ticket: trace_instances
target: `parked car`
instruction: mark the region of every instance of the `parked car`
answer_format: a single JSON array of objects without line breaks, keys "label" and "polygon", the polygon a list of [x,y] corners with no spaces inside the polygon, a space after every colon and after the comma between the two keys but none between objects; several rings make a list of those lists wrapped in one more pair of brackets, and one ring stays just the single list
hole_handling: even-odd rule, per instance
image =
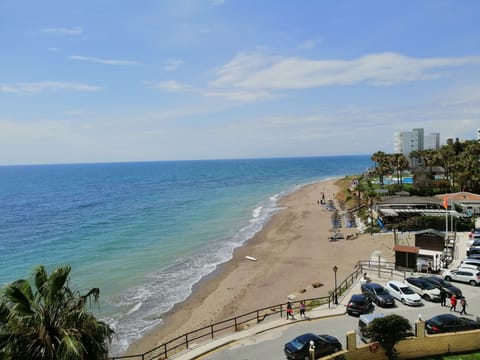
[{"label": "parked car", "polygon": [[412,289],[424,299],[428,301],[440,301],[440,290],[429,282],[421,278],[413,277],[408,277],[405,281]]},{"label": "parked car", "polygon": [[476,266],[480,268],[480,259],[477,259],[467,258],[462,260],[459,267],[464,267],[465,265],[469,265]]},{"label": "parked car", "polygon": [[472,254],[469,254],[468,257],[470,259],[480,259],[480,254],[476,253]]},{"label": "parked car", "polygon": [[474,228],[476,229],[472,229],[472,230],[469,234],[469,239],[480,239],[480,228]]},{"label": "parked car", "polygon": [[466,252],[467,257],[469,257],[471,255],[476,255],[480,254],[480,246],[476,245],[473,245],[469,247]]},{"label": "parked car", "polygon": [[378,283],[374,283],[370,282],[371,283],[361,283],[361,289],[362,293],[373,302],[378,305],[384,307],[395,306],[395,301],[392,295],[388,291],[388,290]]},{"label": "parked car", "polygon": [[423,305],[421,297],[411,288],[405,283],[398,281],[391,280],[393,281],[387,281],[386,288],[391,295],[396,299],[400,301],[403,305],[418,306]]},{"label": "parked car", "polygon": [[456,281],[461,282],[468,283],[473,286],[479,285],[480,281],[480,272],[476,269],[466,268],[463,267],[455,269],[448,269],[442,273],[442,277],[447,281]]},{"label": "parked car", "polygon": [[480,322],[467,318],[463,317],[459,317],[455,315],[451,314],[442,314],[433,317],[425,321],[425,328],[428,334],[433,334],[449,332],[454,332],[465,331],[469,330],[480,329]]},{"label": "parked car", "polygon": [[462,291],[457,287],[440,277],[436,276],[429,276],[427,277],[422,277],[422,279],[426,279],[425,280],[430,282],[431,284],[439,289],[443,288],[445,291],[448,297],[451,297],[454,293],[458,299],[459,298],[462,297]]},{"label": "parked car", "polygon": [[462,268],[466,269],[470,269],[480,271],[480,267],[479,265],[467,264],[461,264],[456,268],[457,270]]},{"label": "parked car", "polygon": [[372,311],[374,307],[370,299],[363,294],[353,294],[350,299],[346,307],[347,314],[352,315],[359,316],[359,315],[368,313]]},{"label": "parked car", "polygon": [[359,316],[358,329],[358,333],[360,337],[360,338],[363,342],[367,343],[371,342],[370,335],[367,330],[368,327],[373,320],[377,318],[383,318],[385,314],[381,313],[373,313],[371,314],[363,314]]},{"label": "parked car", "polygon": [[336,352],[342,350],[342,346],[338,339],[329,335],[316,335],[312,333],[306,333],[297,337],[284,345],[284,352],[289,360],[310,358],[309,357],[310,340],[314,342],[315,350],[315,358],[326,356]]}]

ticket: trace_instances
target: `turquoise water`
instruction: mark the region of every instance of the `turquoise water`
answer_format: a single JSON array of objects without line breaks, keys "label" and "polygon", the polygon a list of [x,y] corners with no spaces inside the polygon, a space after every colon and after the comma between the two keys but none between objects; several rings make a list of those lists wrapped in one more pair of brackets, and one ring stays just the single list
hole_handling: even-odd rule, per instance
[{"label": "turquoise water", "polygon": [[72,280],[74,287],[83,290],[98,286],[101,290],[101,304],[99,315],[114,327],[119,337],[112,346],[112,355],[120,353],[134,340],[153,327],[162,323],[161,315],[190,294],[193,285],[215,269],[217,265],[230,259],[234,248],[240,246],[260,229],[276,210],[277,199],[302,185],[324,179],[362,172],[373,165],[369,156],[339,156],[302,158],[97,164],[25,166],[0,166],[0,285],[24,277],[28,277],[36,265],[44,264],[50,269],[61,264],[69,264],[73,267]]}]

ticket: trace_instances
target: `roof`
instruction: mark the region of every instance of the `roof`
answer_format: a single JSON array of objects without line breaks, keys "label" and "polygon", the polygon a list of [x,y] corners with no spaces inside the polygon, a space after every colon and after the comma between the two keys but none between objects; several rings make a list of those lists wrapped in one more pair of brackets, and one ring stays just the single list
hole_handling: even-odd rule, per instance
[{"label": "roof", "polygon": [[394,196],[390,197],[387,197],[380,202],[377,203],[377,206],[387,205],[400,204],[430,204],[443,205],[443,197],[440,199],[436,197],[431,197],[411,196]]},{"label": "roof", "polygon": [[401,245],[395,245],[393,249],[393,251],[397,252],[401,252],[412,253],[418,254],[420,250],[420,247],[409,246]]},{"label": "roof", "polygon": [[419,215],[428,216],[445,216],[446,212],[450,216],[459,217],[463,217],[460,213],[451,210],[447,211],[443,209],[410,209],[404,208],[396,209],[398,208],[393,209],[389,208],[379,208],[376,210],[384,216],[396,216],[408,214],[415,215],[415,214]]},{"label": "roof", "polygon": [[[429,233],[443,237],[445,236],[445,232],[442,232],[434,229],[428,228],[430,229],[426,229],[413,232],[414,235],[421,234]],[[444,211],[443,213],[445,213]]]},{"label": "roof", "polygon": [[446,197],[448,201],[458,202],[467,201],[469,201],[480,202],[480,195],[468,192],[458,192],[456,193],[442,194],[434,196],[443,201]]}]

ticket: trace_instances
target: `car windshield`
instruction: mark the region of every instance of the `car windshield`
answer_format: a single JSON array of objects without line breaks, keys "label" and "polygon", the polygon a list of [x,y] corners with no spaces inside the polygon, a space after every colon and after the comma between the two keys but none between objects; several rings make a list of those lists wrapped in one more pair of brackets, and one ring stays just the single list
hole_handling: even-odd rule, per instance
[{"label": "car windshield", "polygon": [[385,288],[381,287],[377,287],[379,288],[374,288],[375,293],[378,295],[384,295],[388,294],[388,292]]},{"label": "car windshield", "polygon": [[431,284],[427,282],[423,282],[422,285],[423,283],[423,289],[428,290],[432,290],[436,288]]},{"label": "car windshield", "polygon": [[296,349],[300,351],[305,344],[302,340],[303,340],[302,338],[298,337],[293,340],[292,340],[290,344]]},{"label": "car windshield", "polygon": [[409,287],[401,287],[400,289],[402,293],[407,294],[407,295],[414,294],[414,291]]}]

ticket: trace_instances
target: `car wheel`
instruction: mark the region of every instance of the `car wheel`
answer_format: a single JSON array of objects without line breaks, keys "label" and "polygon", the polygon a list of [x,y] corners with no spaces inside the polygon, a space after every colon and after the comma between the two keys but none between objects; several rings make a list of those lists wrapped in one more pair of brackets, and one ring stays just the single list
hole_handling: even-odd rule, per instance
[{"label": "car wheel", "polygon": [[429,295],[428,294],[424,294],[423,297],[426,301],[431,301],[431,299]]},{"label": "car wheel", "polygon": [[470,280],[469,284],[473,286],[476,286],[477,284],[478,283],[473,280]]},{"label": "car wheel", "polygon": [[406,305],[406,302],[404,298],[402,298],[401,301],[402,304],[405,305]]},{"label": "car wheel", "polygon": [[451,281],[451,277],[449,276],[445,276],[445,280],[447,281]]}]

